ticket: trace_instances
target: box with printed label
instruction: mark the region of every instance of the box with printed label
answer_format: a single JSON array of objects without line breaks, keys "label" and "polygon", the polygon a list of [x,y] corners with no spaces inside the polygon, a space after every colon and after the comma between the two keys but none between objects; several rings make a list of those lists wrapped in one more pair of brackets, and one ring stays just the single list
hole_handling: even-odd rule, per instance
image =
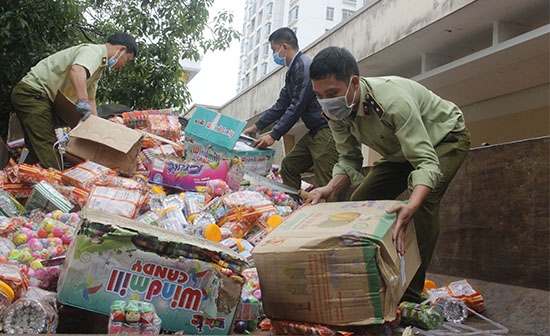
[{"label": "box with printed label", "polygon": [[189,121],[185,129],[185,156],[186,158],[207,163],[218,162],[223,159],[231,159],[237,156],[244,164],[245,170],[255,172],[262,175],[266,175],[270,171],[275,152],[272,148],[260,149],[255,149],[239,139],[240,136],[245,126],[245,122],[202,107],[198,107]]},{"label": "box with printed label", "polygon": [[392,227],[396,216],[385,211],[400,201],[365,201],[361,202],[346,202],[320,203],[303,207],[295,211],[253,249],[252,254],[259,275],[264,311],[268,317],[281,320],[291,320],[337,326],[358,326],[381,323],[394,320],[398,303],[420,264],[420,260],[414,227],[411,223],[406,230],[406,253],[401,259],[392,241]]},{"label": "box with printed label", "polygon": [[97,210],[85,208],[82,212],[83,221],[68,250],[58,286],[58,299],[61,303],[98,313],[108,315],[113,300],[138,300],[152,303],[162,321],[162,328],[176,332],[181,331],[185,334],[217,335],[230,333],[242,289],[243,279],[239,276],[247,266],[246,261],[236,253],[220,244],[151,226]]}]

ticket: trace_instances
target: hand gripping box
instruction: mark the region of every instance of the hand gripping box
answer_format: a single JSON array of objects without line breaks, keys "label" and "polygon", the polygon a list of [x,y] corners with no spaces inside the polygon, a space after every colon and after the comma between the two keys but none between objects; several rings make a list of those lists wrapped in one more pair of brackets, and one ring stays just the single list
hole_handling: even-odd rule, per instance
[{"label": "hand gripping box", "polygon": [[247,266],[246,261],[238,254],[220,244],[158,228],[93,209],[83,209],[82,214],[83,221],[70,245],[58,284],[58,300],[63,304],[102,314],[108,315],[113,300],[138,300],[152,303],[162,321],[162,328],[175,332],[181,331],[185,334],[220,335],[230,333],[234,317],[239,303],[243,282],[239,275]]},{"label": "hand gripping box", "polygon": [[421,263],[413,223],[408,225],[406,233],[406,254],[401,260],[392,241],[392,225],[397,215],[385,213],[387,209],[400,201],[365,201],[361,202],[340,202],[309,205],[297,210],[255,247],[252,252],[260,281],[264,311],[271,318],[316,323],[337,326],[359,326],[395,320],[397,304]]},{"label": "hand gripping box", "polygon": [[239,140],[239,138],[245,126],[245,122],[202,107],[198,107],[189,121],[185,129],[185,158],[207,163],[218,162],[224,159],[231,159],[237,156],[244,164],[245,170],[254,172],[265,176],[270,171],[275,152],[272,148],[260,149],[256,149]]}]

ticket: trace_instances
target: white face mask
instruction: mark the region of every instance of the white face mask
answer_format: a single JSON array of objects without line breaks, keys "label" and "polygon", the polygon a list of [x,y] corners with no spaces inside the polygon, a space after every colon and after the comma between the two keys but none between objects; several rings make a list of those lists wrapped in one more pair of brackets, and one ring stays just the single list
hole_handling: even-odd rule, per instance
[{"label": "white face mask", "polygon": [[355,105],[353,102],[355,100],[356,92],[355,90],[352,100],[352,105],[348,105],[347,100],[347,95],[349,91],[351,84],[351,77],[345,94],[346,95],[332,98],[318,99],[319,102],[322,107],[324,112],[326,116],[333,120],[341,120],[345,118],[351,114],[353,106]]}]

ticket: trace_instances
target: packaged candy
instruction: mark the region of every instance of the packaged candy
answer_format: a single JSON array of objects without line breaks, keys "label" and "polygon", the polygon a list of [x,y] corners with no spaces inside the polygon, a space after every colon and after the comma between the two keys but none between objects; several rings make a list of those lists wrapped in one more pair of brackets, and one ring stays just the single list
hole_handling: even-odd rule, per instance
[{"label": "packaged candy", "polygon": [[178,140],[182,136],[181,127],[178,120],[177,116],[158,114],[149,114],[146,119],[147,123],[147,127],[146,130],[151,133],[171,140]]},{"label": "packaged candy", "polygon": [[108,330],[108,334],[146,334],[150,335],[155,334],[159,334],[162,322],[156,313],[154,305],[148,302],[144,302],[133,300],[126,301],[118,300],[111,303]]},{"label": "packaged candy", "polygon": [[55,333],[58,322],[58,314],[56,308],[48,301],[36,298],[25,298],[23,297],[18,299],[4,311],[3,328],[4,332],[8,334],[28,334],[51,333]]},{"label": "packaged candy", "polygon": [[64,185],[74,186],[78,186],[88,190],[96,183],[107,184],[116,175],[116,171],[97,163],[90,161],[85,161],[74,166],[62,172],[62,181]]},{"label": "packaged candy", "polygon": [[19,266],[17,265],[5,263],[0,263],[0,280],[6,283],[14,292],[14,298],[17,299],[28,289],[28,280],[26,276],[21,272]]},{"label": "packaged candy", "polygon": [[150,183],[164,185],[186,191],[195,191],[198,187],[202,187],[206,186],[207,181],[215,179],[225,179],[229,166],[229,160],[222,160],[221,162],[205,163],[197,161],[187,160],[183,160],[177,157],[173,157],[160,159],[157,156],[153,161],[152,167],[149,173],[148,179]]},{"label": "packaged candy", "polygon": [[134,219],[138,212],[144,201],[144,196],[140,191],[130,190],[120,188],[100,186],[93,186],[90,193],[86,206],[93,209],[104,211],[131,219]]},{"label": "packaged candy", "polygon": [[472,287],[469,281],[465,279],[461,280],[455,281],[447,285],[447,290],[450,296],[451,297],[461,299],[468,307],[477,312],[480,313],[483,311],[484,305],[484,301],[482,295]]},{"label": "packaged candy", "polygon": [[15,294],[13,290],[9,285],[4,282],[0,280],[0,323],[2,320],[2,314],[4,311],[12,302],[14,300]]},{"label": "packaged candy", "polygon": [[401,313],[401,323],[405,325],[411,325],[430,330],[437,329],[443,325],[444,321],[444,314],[442,309],[438,306],[427,304],[420,304],[404,301],[399,306]]}]

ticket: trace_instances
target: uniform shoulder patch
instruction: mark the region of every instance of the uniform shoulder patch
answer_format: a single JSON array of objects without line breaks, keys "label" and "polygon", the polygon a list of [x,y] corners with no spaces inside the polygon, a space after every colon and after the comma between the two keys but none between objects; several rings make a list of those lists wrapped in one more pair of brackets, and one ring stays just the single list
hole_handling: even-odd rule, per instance
[{"label": "uniform shoulder patch", "polygon": [[381,105],[374,98],[371,93],[365,93],[365,100],[363,108],[364,110],[364,114],[366,115],[370,115],[370,109],[372,109],[377,114],[380,119],[382,119],[385,112]]}]

